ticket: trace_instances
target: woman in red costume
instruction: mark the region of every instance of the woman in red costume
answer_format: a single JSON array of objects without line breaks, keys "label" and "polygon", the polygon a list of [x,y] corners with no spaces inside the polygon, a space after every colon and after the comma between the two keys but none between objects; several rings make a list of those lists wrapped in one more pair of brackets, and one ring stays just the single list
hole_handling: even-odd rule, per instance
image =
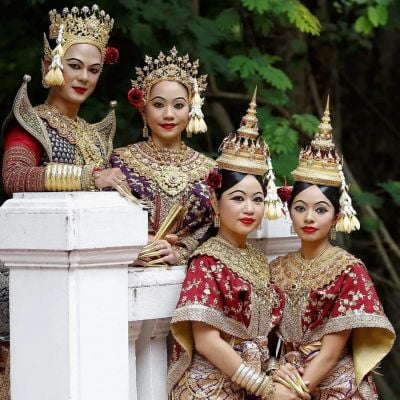
[{"label": "woman in red costume", "polygon": [[372,370],[391,349],[395,336],[393,328],[386,316],[367,270],[362,261],[340,248],[330,244],[329,235],[331,230],[349,232],[360,227],[350,199],[342,170],[342,159],[334,150],[328,104],[318,131],[310,146],[301,151],[298,166],[292,173],[296,181],[288,205],[294,228],[302,242],[300,250],[274,260],[270,266],[274,284],[282,290],[285,296],[285,307],[279,327],[279,334],[283,342],[284,360],[304,369],[303,379],[307,382],[313,400],[368,400],[379,399],[373,380]]},{"label": "woman in red costume", "polygon": [[30,80],[29,76],[24,76],[24,81],[15,99],[13,109],[3,125],[4,143],[4,156],[2,174],[5,191],[9,194],[26,191],[61,191],[94,190],[116,185],[125,179],[120,170],[107,168],[108,160],[112,150],[112,143],[115,132],[115,114],[113,109],[107,117],[97,124],[89,124],[77,115],[81,105],[94,91],[104,63],[116,61],[115,57],[117,50],[106,47],[113,21],[105,12],[95,5],[90,9],[86,6],[81,9],[74,7],[70,11],[67,7],[59,14],[54,10],[50,11],[50,39],[56,39],[56,46],[52,51],[45,37],[44,59],[42,63],[43,85],[49,90],[46,102],[36,107],[32,107],[27,95],[27,84]]},{"label": "woman in red costume", "polygon": [[175,342],[168,377],[168,389],[172,400],[216,399],[299,399],[296,394],[280,384],[275,384],[267,373],[269,369],[268,334],[279,322],[282,306],[282,297],[274,286],[269,285],[269,273],[267,256],[246,242],[248,234],[260,224],[264,214],[264,194],[262,177],[267,170],[266,159],[268,155],[268,147],[258,136],[254,97],[247,114],[243,119],[239,130],[225,139],[221,146],[222,154],[217,160],[219,171],[211,174],[208,179],[209,186],[214,189],[211,200],[215,213],[216,236],[212,236],[191,255],[188,269],[171,327]]}]

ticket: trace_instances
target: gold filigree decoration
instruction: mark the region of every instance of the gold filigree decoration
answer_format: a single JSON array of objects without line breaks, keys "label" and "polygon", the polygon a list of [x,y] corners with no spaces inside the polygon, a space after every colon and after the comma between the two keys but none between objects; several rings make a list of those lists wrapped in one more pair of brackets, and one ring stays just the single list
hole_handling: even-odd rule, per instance
[{"label": "gold filigree decoration", "polygon": [[49,125],[58,131],[59,135],[67,139],[70,143],[75,144],[85,164],[93,164],[99,166],[104,165],[105,161],[102,154],[106,155],[106,149],[100,138],[99,134],[91,125],[78,116],[75,120],[70,118],[64,114],[54,106],[46,103],[35,107],[36,113],[43,119],[47,121]]}]

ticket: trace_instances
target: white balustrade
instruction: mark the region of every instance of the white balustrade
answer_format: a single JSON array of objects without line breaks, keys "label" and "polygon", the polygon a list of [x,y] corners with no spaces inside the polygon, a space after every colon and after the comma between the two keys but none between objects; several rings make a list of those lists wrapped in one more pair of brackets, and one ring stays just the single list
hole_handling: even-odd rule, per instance
[{"label": "white balustrade", "polygon": [[[10,269],[11,374],[12,400],[166,400],[167,338],[170,323],[185,274],[185,265],[168,268],[127,268],[147,239],[147,214],[139,207],[131,205],[116,193],[23,193],[6,202],[0,209],[0,258]],[[300,244],[291,230],[290,220],[284,218],[271,222],[265,221],[250,240],[272,258],[298,248]]]}]

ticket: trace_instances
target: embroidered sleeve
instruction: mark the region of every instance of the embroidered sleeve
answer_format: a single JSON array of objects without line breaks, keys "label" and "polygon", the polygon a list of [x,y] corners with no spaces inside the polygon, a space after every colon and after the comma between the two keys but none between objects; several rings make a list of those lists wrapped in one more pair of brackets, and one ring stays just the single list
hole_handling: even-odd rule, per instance
[{"label": "embroidered sleeve", "polygon": [[45,168],[39,166],[41,150],[40,144],[33,137],[17,128],[16,128],[8,134],[5,139],[5,149],[3,162],[2,173],[5,191],[9,195],[18,192],[30,192],[45,191],[44,183],[45,179]]}]

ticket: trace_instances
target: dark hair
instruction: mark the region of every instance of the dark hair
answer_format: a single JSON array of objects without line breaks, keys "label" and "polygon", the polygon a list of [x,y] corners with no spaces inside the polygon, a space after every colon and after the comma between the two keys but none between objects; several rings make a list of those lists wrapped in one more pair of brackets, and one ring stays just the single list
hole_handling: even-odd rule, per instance
[{"label": "dark hair", "polygon": [[288,201],[288,209],[290,209],[294,199],[297,195],[303,191],[311,186],[317,186],[324,195],[329,199],[333,206],[335,210],[335,215],[339,215],[340,207],[339,199],[340,195],[338,187],[334,187],[323,185],[317,185],[317,184],[295,181],[292,191],[291,195]]},{"label": "dark hair", "polygon": [[222,177],[221,187],[216,189],[215,188],[215,192],[217,199],[220,199],[222,193],[229,189],[244,179],[247,175],[251,175],[255,177],[262,187],[263,193],[265,190],[262,177],[261,176],[249,174],[233,171],[221,169],[219,171]]},{"label": "dark hair", "polygon": [[[246,176],[250,175],[255,177],[260,184],[262,188],[264,195],[266,190],[261,176],[243,173],[222,169],[221,168],[218,172],[222,175],[221,188],[214,189],[216,197],[219,200],[224,192],[243,180]],[[199,241],[199,246],[205,242],[210,238],[216,235],[219,229],[213,226],[210,226],[203,236]]]}]

